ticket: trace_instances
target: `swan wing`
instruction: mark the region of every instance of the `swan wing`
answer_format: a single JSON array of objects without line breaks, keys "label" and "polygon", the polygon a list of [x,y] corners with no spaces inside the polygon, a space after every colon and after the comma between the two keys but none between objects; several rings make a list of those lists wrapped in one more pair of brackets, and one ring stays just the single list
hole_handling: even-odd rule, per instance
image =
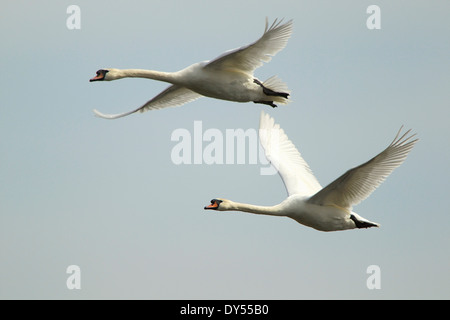
[{"label": "swan wing", "polygon": [[301,156],[299,152],[278,124],[275,124],[274,119],[267,114],[263,112],[261,113],[259,135],[261,144],[264,149],[266,157],[278,171],[285,185],[288,195],[298,194],[306,196],[312,196],[322,188],[310,169],[307,163]]},{"label": "swan wing", "polygon": [[123,117],[138,112],[142,112],[170,107],[179,106],[197,99],[203,96],[195,92],[184,87],[179,86],[175,85],[171,85],[166,89],[156,96],[137,109],[128,112],[117,114],[104,114],[95,109],[93,110],[96,115],[102,118],[109,119],[115,119]]},{"label": "swan wing", "polygon": [[204,68],[213,68],[223,70],[236,70],[252,74],[254,70],[263,65],[263,62],[269,62],[273,56],[285,47],[292,32],[292,20],[282,24],[282,20],[275,20],[269,28],[267,17],[266,20],[265,30],[261,38],[252,44],[236,49],[228,51],[208,63]]},{"label": "swan wing", "polygon": [[349,170],[309,199],[308,202],[321,205],[335,205],[345,208],[351,208],[367,198],[392,172],[396,168],[402,164],[418,139],[411,140],[415,135],[409,135],[410,130],[400,136],[401,131],[403,127],[401,127],[394,140],[386,149],[370,160],[359,166]]}]

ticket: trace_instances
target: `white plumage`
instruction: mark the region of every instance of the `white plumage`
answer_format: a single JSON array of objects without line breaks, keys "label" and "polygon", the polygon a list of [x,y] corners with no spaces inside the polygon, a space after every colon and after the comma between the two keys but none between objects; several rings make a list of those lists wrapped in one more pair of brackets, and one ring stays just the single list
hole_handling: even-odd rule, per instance
[{"label": "white plumage", "polygon": [[179,106],[204,96],[219,99],[238,102],[252,102],[266,104],[276,108],[276,103],[287,104],[289,93],[287,86],[277,77],[272,77],[263,82],[253,76],[254,70],[261,66],[265,62],[269,62],[274,55],[285,47],[292,32],[292,20],[282,24],[282,21],[275,20],[270,27],[266,18],[266,24],[264,32],[261,38],[252,44],[236,49],[228,51],[214,60],[197,63],[177,72],[164,72],[140,69],[119,69],[107,68],[98,70],[96,76],[89,81],[114,80],[129,77],[147,78],[171,83],[172,85],[152,99],[138,108],[128,112],[117,114],[104,114],[96,110],[93,111],[100,117],[108,119],[114,119],[126,116],[136,112],[141,112],[175,106]]},{"label": "white plumage", "polygon": [[333,231],[360,228],[378,227],[379,223],[371,222],[352,211],[353,206],[367,198],[390,174],[393,170],[402,164],[418,139],[413,139],[414,135],[409,135],[410,130],[401,135],[401,127],[393,141],[386,149],[370,160],[361,165],[349,170],[326,187],[322,188],[306,162],[280,126],[268,115],[261,112],[259,137],[267,158],[277,169],[285,185],[288,195],[287,199],[275,206],[256,206],[219,198],[211,200],[211,204],[204,208],[222,211],[242,211],[251,213],[289,217],[304,225],[323,231]]}]

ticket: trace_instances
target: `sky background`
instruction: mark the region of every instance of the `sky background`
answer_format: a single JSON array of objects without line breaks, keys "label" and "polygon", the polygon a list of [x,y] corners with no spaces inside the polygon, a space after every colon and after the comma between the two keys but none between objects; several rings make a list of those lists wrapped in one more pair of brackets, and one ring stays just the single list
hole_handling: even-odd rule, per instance
[{"label": "sky background", "polygon": [[[161,1],[1,1],[0,27],[0,299],[450,299],[450,246],[448,205],[450,144],[450,44],[449,1],[276,1]],[[194,121],[202,121],[203,129],[258,129],[261,109],[273,116],[302,154],[323,186],[382,151],[392,140],[402,124],[416,132],[420,140],[406,160],[369,198],[353,209],[363,217],[381,224],[381,228],[325,233],[300,225],[292,219],[230,212],[222,213],[202,210],[212,198],[221,197],[252,204],[275,205],[287,196],[279,175],[263,176],[258,164],[176,165],[171,161],[172,131],[183,127],[193,133]],[[180,107],[148,112],[110,121],[95,117],[91,109],[114,114],[138,107],[167,87],[166,83],[141,79],[127,79],[111,82],[88,82],[99,68],[106,67],[176,71],[196,62],[212,59],[228,50],[248,44],[261,37],[266,17],[294,19],[294,31],[286,48],[254,73],[262,81],[276,74],[288,84],[293,102],[275,109],[251,103],[244,104],[203,98]],[[366,8],[375,3],[381,8],[381,30],[368,30]],[[75,4],[81,8],[81,30],[69,30],[66,25],[68,5]],[[68,290],[66,267],[77,264],[81,270],[81,290]],[[369,290],[366,285],[368,266],[377,264],[381,271],[381,290]]]}]

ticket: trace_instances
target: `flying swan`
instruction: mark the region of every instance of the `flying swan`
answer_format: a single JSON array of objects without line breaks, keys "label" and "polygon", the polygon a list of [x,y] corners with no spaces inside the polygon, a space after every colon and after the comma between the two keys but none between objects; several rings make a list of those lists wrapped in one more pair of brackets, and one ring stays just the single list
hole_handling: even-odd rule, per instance
[{"label": "flying swan", "polygon": [[401,135],[402,126],[391,144],[383,151],[367,162],[348,171],[324,188],[322,188],[305,161],[279,125],[274,123],[273,119],[262,111],[260,121],[259,137],[267,158],[279,172],[289,196],[277,206],[261,206],[239,203],[219,198],[211,200],[211,204],[203,208],[221,211],[240,211],[258,214],[289,217],[306,226],[322,231],[334,231],[361,228],[379,227],[379,223],[371,222],[352,211],[352,207],[365,199],[390,175],[393,170],[402,164],[418,139],[412,140],[415,134],[409,136],[410,130]]},{"label": "flying swan", "polygon": [[141,112],[175,106],[179,106],[197,99],[203,96],[219,99],[240,102],[250,102],[266,104],[276,108],[276,103],[284,104],[288,102],[289,91],[286,85],[278,77],[274,76],[263,82],[253,76],[254,70],[263,65],[263,62],[269,62],[273,56],[285,47],[292,32],[292,19],[282,25],[282,21],[275,20],[269,28],[267,17],[265,29],[261,38],[252,44],[233,50],[228,51],[214,60],[197,63],[177,72],[166,72],[138,69],[116,69],[110,68],[97,70],[95,77],[89,81],[107,81],[130,77],[146,78],[172,83],[169,87],[140,107],[134,110],[119,114],[103,114],[96,110],[93,111],[97,116],[108,119],[114,119],[126,116],[136,112]]}]

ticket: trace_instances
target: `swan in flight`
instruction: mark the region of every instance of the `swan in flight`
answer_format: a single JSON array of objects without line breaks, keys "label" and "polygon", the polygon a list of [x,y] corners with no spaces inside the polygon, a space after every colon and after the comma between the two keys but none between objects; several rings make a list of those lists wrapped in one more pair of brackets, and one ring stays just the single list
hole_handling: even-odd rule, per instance
[{"label": "swan in flight", "polygon": [[394,169],[402,164],[418,139],[412,139],[415,135],[409,135],[411,129],[401,135],[402,126],[393,141],[386,149],[370,160],[361,165],[349,170],[327,186],[322,188],[305,161],[279,125],[274,123],[273,119],[262,111],[260,121],[259,137],[267,158],[279,172],[289,196],[277,206],[260,206],[234,202],[229,200],[218,198],[212,200],[204,209],[223,211],[240,211],[258,214],[289,217],[306,226],[322,231],[334,231],[358,228],[380,227],[378,223],[372,222],[360,216],[352,211],[352,207],[365,199],[389,176]]},{"label": "swan in flight", "polygon": [[228,51],[214,60],[197,63],[177,72],[166,72],[138,69],[100,69],[90,81],[107,81],[130,77],[146,78],[172,83],[169,87],[140,107],[134,110],[119,114],[104,114],[94,110],[97,116],[108,119],[114,119],[126,116],[133,113],[175,106],[179,106],[204,96],[219,99],[240,102],[250,102],[266,104],[276,108],[276,103],[284,104],[288,102],[289,91],[286,85],[278,77],[274,76],[262,82],[253,76],[254,70],[263,65],[263,62],[269,62],[273,56],[285,47],[292,33],[292,19],[282,25],[282,21],[275,20],[270,26],[266,17],[265,29],[261,38],[252,44],[233,50]]}]

